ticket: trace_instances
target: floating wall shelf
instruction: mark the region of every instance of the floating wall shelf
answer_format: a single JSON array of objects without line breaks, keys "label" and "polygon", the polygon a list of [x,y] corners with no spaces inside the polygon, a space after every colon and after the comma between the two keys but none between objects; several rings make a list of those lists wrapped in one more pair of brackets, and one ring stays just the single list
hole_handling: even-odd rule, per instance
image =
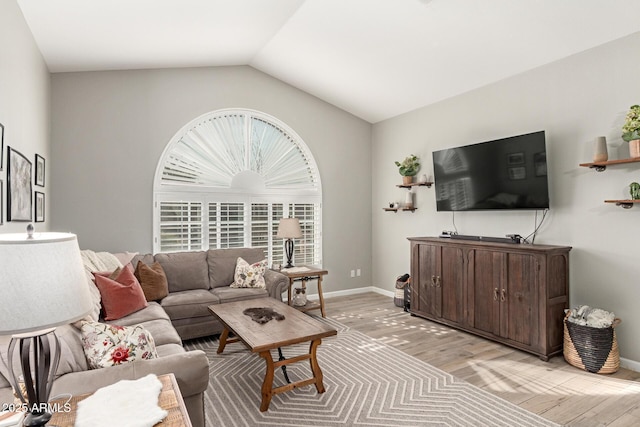
[{"label": "floating wall shelf", "polygon": [[[640,162],[640,157],[634,157],[636,158],[631,158],[615,160],[611,160],[602,162],[584,163],[580,164],[581,167],[588,167],[594,169],[598,172],[601,172],[605,171],[607,166],[610,166],[624,164],[636,163]],[[629,209],[633,207],[635,203],[640,203],[640,200],[626,199],[622,200],[605,200],[605,203],[615,203],[617,207],[618,205],[625,209]]]},{"label": "floating wall shelf", "polygon": [[625,209],[629,209],[633,207],[635,203],[640,203],[640,200],[627,199],[625,200],[605,200],[605,203],[614,203],[617,205],[615,206],[620,206]]},{"label": "floating wall shelf", "polygon": [[597,172],[601,172],[605,170],[607,166],[632,163],[640,162],[640,157],[632,158],[615,160],[611,160],[602,162],[584,163],[580,164],[581,167],[588,167],[596,170]]},{"label": "floating wall shelf", "polygon": [[409,189],[415,186],[425,186],[429,188],[433,185],[433,182],[414,182],[416,183],[406,184],[398,184],[397,187],[401,188],[405,188]]},{"label": "floating wall shelf", "polygon": [[393,212],[402,211],[408,211],[413,212],[418,209],[416,208],[406,208],[399,207],[401,208],[383,208],[384,211],[389,211]]}]

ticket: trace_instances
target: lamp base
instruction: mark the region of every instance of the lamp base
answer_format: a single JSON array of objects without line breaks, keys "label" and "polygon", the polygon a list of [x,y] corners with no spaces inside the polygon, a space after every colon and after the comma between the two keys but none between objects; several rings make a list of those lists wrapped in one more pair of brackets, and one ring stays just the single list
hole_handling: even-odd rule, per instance
[{"label": "lamp base", "polygon": [[52,414],[47,412],[31,412],[26,414],[22,425],[25,427],[38,427],[45,426],[47,422],[52,418]]},{"label": "lamp base", "polygon": [[[47,404],[54,376],[57,369],[60,357],[60,341],[54,332],[55,328],[23,334],[12,335],[8,349],[8,357],[9,379],[14,390],[18,391],[21,402],[27,405],[29,409],[22,423],[23,426],[32,427],[44,426],[51,418],[52,414],[47,411]],[[22,375],[26,397],[20,386],[19,377],[14,370],[13,361],[16,344],[19,348]]]},{"label": "lamp base", "polygon": [[285,252],[287,260],[287,265],[283,268],[293,268],[294,266],[292,262],[293,255],[294,251],[294,244],[292,239],[287,239],[285,242]]}]

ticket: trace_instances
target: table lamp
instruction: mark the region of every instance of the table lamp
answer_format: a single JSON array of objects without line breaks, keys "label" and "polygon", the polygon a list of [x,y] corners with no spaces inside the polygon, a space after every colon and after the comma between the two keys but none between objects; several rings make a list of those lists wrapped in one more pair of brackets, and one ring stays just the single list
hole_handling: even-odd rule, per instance
[{"label": "table lamp", "polygon": [[[91,312],[92,304],[76,236],[71,233],[0,234],[0,283],[3,293],[0,299],[0,335],[12,335],[9,345],[7,365],[11,384],[23,403],[28,405],[28,411],[23,422],[23,426],[44,426],[51,417],[47,404],[60,356],[60,343],[54,331],[55,327],[79,320]],[[13,367],[15,347],[18,347],[21,371],[24,382],[25,394],[21,390],[18,376]]]},{"label": "table lamp", "polygon": [[278,229],[276,237],[279,238],[287,239],[285,243],[285,252],[287,259],[287,264],[285,268],[293,268],[292,260],[294,251],[294,246],[293,239],[303,237],[298,218],[282,218],[279,222]]}]

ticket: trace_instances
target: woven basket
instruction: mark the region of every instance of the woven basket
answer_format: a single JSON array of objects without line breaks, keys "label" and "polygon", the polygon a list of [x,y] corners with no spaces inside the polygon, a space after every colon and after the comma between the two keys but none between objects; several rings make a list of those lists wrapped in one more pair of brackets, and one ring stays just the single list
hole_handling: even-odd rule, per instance
[{"label": "woven basket", "polygon": [[605,328],[596,328],[584,325],[580,325],[567,321],[572,311],[568,310],[564,320],[564,339],[563,352],[565,360],[573,366],[592,373],[605,374],[615,373],[618,370],[620,365],[618,344],[614,328],[622,321],[618,318],[614,319],[612,326]]},{"label": "woven basket", "polygon": [[404,307],[406,303],[406,288],[409,286],[410,280],[409,278],[408,280],[404,282],[399,280],[396,281],[395,287],[394,300],[394,304],[398,307]]}]

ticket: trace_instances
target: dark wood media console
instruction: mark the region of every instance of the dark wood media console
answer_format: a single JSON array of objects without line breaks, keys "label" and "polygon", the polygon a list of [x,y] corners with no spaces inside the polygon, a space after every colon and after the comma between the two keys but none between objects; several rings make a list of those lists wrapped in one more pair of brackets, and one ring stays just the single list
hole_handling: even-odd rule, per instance
[{"label": "dark wood media console", "polygon": [[564,309],[569,307],[569,252],[572,247],[560,246],[516,244],[458,240],[434,237],[413,237],[409,239],[411,247],[411,303],[410,312],[415,315],[481,336],[537,355],[544,361],[562,352]]}]

